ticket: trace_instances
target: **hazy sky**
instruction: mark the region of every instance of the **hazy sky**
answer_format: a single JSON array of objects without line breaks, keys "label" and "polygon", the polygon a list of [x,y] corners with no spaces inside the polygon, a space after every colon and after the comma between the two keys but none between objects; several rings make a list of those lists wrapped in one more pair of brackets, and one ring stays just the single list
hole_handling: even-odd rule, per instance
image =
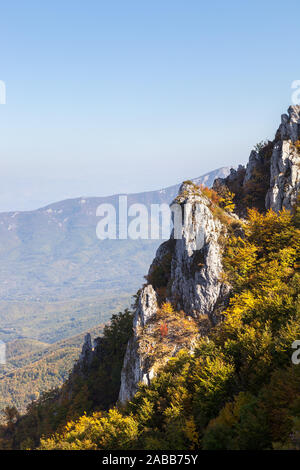
[{"label": "hazy sky", "polygon": [[247,1],[155,0],[17,1],[1,2],[0,29],[0,79],[6,82],[8,103],[0,106],[0,151],[1,155],[0,210],[28,209],[68,197],[105,195],[118,192],[134,192],[161,188],[221,167],[245,162],[253,145],[260,140],[273,137],[280,120],[281,113],[285,112],[291,101],[291,82],[300,78],[299,1]]}]

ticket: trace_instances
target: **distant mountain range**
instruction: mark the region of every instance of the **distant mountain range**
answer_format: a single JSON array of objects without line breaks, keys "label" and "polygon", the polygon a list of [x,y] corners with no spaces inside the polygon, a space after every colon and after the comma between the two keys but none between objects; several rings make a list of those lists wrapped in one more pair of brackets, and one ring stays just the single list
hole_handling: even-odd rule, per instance
[{"label": "distant mountain range", "polygon": [[[130,298],[138,289],[159,244],[161,240],[98,240],[96,236],[96,227],[99,220],[96,216],[96,208],[103,203],[117,204],[119,195],[104,197],[94,197],[70,199],[55,203],[34,211],[0,213],[0,339],[6,342],[23,338],[29,338],[47,343],[51,343],[73,336],[108,320],[112,314],[130,304]],[[170,203],[178,193],[179,184],[160,190],[128,195],[128,204],[141,203],[147,206],[153,204]],[[226,177],[230,168],[221,168],[193,180],[197,183],[211,186],[216,177]]]}]

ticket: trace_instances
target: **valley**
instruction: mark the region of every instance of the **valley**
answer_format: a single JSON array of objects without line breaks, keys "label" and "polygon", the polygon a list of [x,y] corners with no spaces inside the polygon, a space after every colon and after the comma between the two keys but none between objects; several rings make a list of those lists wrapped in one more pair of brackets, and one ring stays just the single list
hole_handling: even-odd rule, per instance
[{"label": "valley", "polygon": [[[17,407],[23,413],[31,400],[39,397],[42,392],[61,385],[65,379],[79,355],[85,332],[92,331],[92,336],[98,336],[112,315],[130,306],[134,295],[144,281],[144,277],[159,245],[162,240],[98,240],[96,236],[97,217],[96,210],[100,203],[118,204],[118,195],[102,198],[83,198],[61,201],[31,212],[0,213],[0,339],[6,343],[8,360],[6,365],[0,369],[0,409],[8,405]],[[148,207],[152,204],[170,203],[178,192],[179,184],[157,191],[128,195],[128,204],[141,203]],[[225,177],[229,172],[229,168],[222,168],[195,179],[198,184],[211,185],[216,177]]]}]

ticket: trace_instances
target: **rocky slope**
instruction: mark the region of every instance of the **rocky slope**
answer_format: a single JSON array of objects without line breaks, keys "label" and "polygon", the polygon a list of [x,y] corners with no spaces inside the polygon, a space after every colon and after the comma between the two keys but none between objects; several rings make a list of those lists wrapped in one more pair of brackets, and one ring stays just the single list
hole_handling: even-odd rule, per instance
[{"label": "rocky slope", "polygon": [[283,115],[281,125],[278,131],[277,138],[274,144],[271,160],[270,171],[270,188],[267,193],[266,198],[266,208],[271,208],[277,212],[283,208],[291,210],[296,201],[297,194],[300,187],[300,106],[291,106],[288,111],[288,115]]},{"label": "rocky slope", "polygon": [[245,215],[245,207],[257,207],[262,210],[270,208],[277,212],[283,209],[291,210],[296,201],[296,199],[300,186],[300,105],[289,107],[288,113],[281,116],[281,124],[276,133],[274,140],[257,145],[250,155],[247,167],[240,166],[237,170],[232,169],[230,174],[227,178],[216,179],[213,186],[217,191],[222,185],[226,186],[235,193],[235,201],[238,211],[241,215]]},{"label": "rocky slope", "polygon": [[[147,283],[141,290],[134,319],[133,335],[128,344],[121,376],[121,384],[119,402],[124,403],[132,398],[136,391],[139,382],[148,383],[154,375],[156,368],[147,351],[141,349],[143,338],[152,329],[162,301],[170,302],[177,310],[183,310],[187,318],[197,319],[199,334],[203,333],[218,321],[218,313],[228,301],[230,287],[221,282],[222,264],[222,236],[226,236],[226,225],[216,216],[212,202],[206,197],[198,186],[190,182],[182,185],[178,196],[174,202],[179,205],[183,220],[180,234],[172,235],[169,241],[160,246],[147,276]],[[237,214],[242,217],[245,213],[245,207],[256,207],[263,211],[270,208],[276,211],[283,209],[292,210],[300,187],[300,106],[289,107],[288,115],[283,115],[281,124],[273,142],[268,142],[258,145],[251,153],[247,167],[240,166],[237,170],[231,170],[229,177],[215,179],[214,188],[219,194],[224,193],[224,188],[234,193]],[[182,346],[174,343],[174,355]],[[235,215],[225,214],[226,217],[239,217]],[[192,349],[193,340],[189,344]]]},{"label": "rocky slope", "polygon": [[[174,202],[183,216],[183,222],[178,233],[175,228],[169,241],[161,245],[151,266],[147,277],[148,283],[141,291],[133,325],[134,334],[127,347],[121,378],[121,386],[119,399],[122,404],[130,399],[136,391],[138,382],[148,383],[154,375],[155,365],[140,347],[146,327],[155,317],[163,300],[173,305],[177,311],[183,310],[188,317],[196,319],[199,326],[199,333],[203,332],[217,321],[216,306],[227,299],[228,289],[219,279],[222,271],[220,237],[225,228],[210,209],[211,201],[203,195],[198,187],[191,183],[185,183],[180,187],[179,195]],[[175,354],[181,347],[175,343],[172,353]],[[163,273],[164,277],[158,276]]]},{"label": "rocky slope", "polygon": [[[2,268],[0,274],[0,339],[5,342],[25,337],[47,342],[54,342],[75,335],[109,319],[111,315],[129,305],[131,296],[138,289],[159,245],[160,240],[99,240],[96,236],[96,226],[100,219],[96,215],[96,209],[101,204],[108,203],[118,208],[118,195],[105,197],[81,198],[61,201],[33,211],[0,213],[0,261]],[[139,203],[148,207],[152,204],[170,203],[178,193],[179,184],[161,190],[128,195],[128,205]],[[228,175],[228,168],[221,168],[194,180],[211,186],[215,177]]]},{"label": "rocky slope", "polygon": [[[85,333],[51,344],[44,343],[28,339],[18,339],[7,344],[6,357],[7,361],[5,365],[0,365],[0,410],[2,410],[7,406],[15,406],[19,412],[24,413],[31,401],[39,398],[42,393],[61,386],[68,376],[76,360],[77,360]],[[103,331],[104,325],[100,325],[91,330],[92,338],[98,337]],[[4,416],[0,414],[0,423],[2,423]],[[90,333],[85,336],[91,338]]]}]

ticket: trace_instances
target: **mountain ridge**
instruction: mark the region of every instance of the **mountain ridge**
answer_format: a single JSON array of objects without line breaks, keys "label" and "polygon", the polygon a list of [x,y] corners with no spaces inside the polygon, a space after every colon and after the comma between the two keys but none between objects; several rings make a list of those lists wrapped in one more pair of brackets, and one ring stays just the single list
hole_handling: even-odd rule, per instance
[{"label": "mountain ridge", "polygon": [[[80,357],[67,381],[57,393],[45,396],[31,404],[27,414],[17,418],[14,410],[7,410],[8,426],[2,428],[2,442],[11,448],[70,449],[125,449],[170,450],[231,449],[250,450],[257,449],[300,448],[299,399],[300,369],[291,357],[291,346],[300,331],[299,289],[300,171],[300,107],[281,118],[283,126],[273,141],[261,144],[251,153],[248,165],[231,171],[228,177],[216,179],[212,189],[185,180],[173,204],[178,204],[183,219],[179,225],[180,235],[175,237],[175,226],[169,239],[160,245],[142,286],[134,297],[133,312],[127,310],[113,317],[93,346],[90,335],[86,335]],[[27,423],[35,423],[29,431]],[[298,111],[299,119],[292,121]]]},{"label": "mountain ridge", "polygon": [[[119,195],[113,195],[107,197],[79,198],[56,202],[34,211],[0,213],[0,261],[3,267],[0,276],[0,339],[6,341],[20,336],[24,336],[47,342],[53,342],[86,330],[109,319],[112,313],[116,312],[129,305],[131,294],[136,291],[159,244],[159,240],[98,240],[96,236],[97,217],[96,210],[99,204],[106,203],[117,204]],[[128,204],[139,202],[147,205],[165,202],[169,204],[179,188],[179,184],[159,190],[128,195]],[[207,184],[211,184],[216,175],[224,176],[229,172],[229,168],[223,168],[199,177]]]}]

